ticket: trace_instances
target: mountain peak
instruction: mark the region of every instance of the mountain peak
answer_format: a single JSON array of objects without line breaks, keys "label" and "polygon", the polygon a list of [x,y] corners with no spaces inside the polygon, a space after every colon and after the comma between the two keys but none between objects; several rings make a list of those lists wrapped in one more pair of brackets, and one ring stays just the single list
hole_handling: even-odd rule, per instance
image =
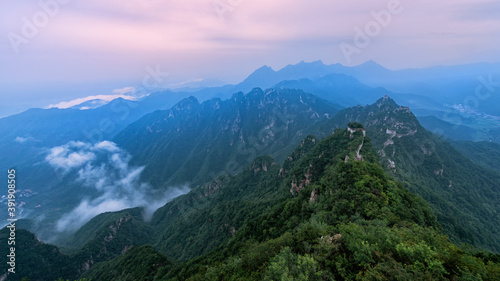
[{"label": "mountain peak", "polygon": [[250,92],[245,95],[249,96],[262,96],[264,95],[264,91],[259,87],[254,87],[256,88],[253,88]]},{"label": "mountain peak", "polygon": [[266,65],[263,66],[257,69],[244,80],[247,81],[252,81],[256,79],[262,79],[267,77],[270,75],[274,74],[275,72],[272,68]]},{"label": "mountain peak", "polygon": [[369,60],[364,63],[361,65],[380,65],[373,60]]},{"label": "mountain peak", "polygon": [[197,98],[193,96],[191,96],[182,100],[173,107],[176,109],[191,109],[191,108],[200,104]]},{"label": "mountain peak", "polygon": [[306,65],[321,66],[325,64],[320,60],[310,62],[306,62],[303,60],[301,61],[296,65]]},{"label": "mountain peak", "polygon": [[397,104],[393,99],[386,95],[383,96],[383,97],[376,101],[375,105],[380,108],[382,107],[386,107],[392,109],[399,107]]},{"label": "mountain peak", "polygon": [[361,64],[354,67],[354,68],[363,69],[369,71],[389,71],[385,67],[376,62],[372,60],[370,60]]},{"label": "mountain peak", "polygon": [[342,121],[337,124],[352,124],[349,122],[357,122],[365,125],[367,130],[373,130],[379,132],[387,132],[387,134],[392,134],[391,141],[394,136],[402,137],[405,136],[413,136],[421,127],[418,121],[408,107],[399,106],[395,101],[385,94],[384,96],[371,105],[353,107],[345,109],[342,114],[338,114],[338,116]]},{"label": "mountain peak", "polygon": [[326,65],[320,60],[315,61],[311,62],[306,62],[302,60],[298,63],[294,65],[290,64],[278,71],[278,73],[291,75],[289,74],[300,74],[304,77],[314,76],[318,76],[318,74],[325,74],[329,72],[325,69]]},{"label": "mountain peak", "polygon": [[263,66],[254,71],[254,74],[259,73],[259,74],[262,73],[272,73],[275,71],[272,68],[266,65]]},{"label": "mountain peak", "polygon": [[316,65],[327,66],[321,61],[323,60],[319,60],[311,62],[312,65]]},{"label": "mountain peak", "polygon": [[271,82],[267,81],[271,79],[276,73],[272,68],[266,65],[264,65],[256,70],[251,74],[242,82],[239,85],[241,90],[247,91],[251,89],[256,86],[264,87]]}]

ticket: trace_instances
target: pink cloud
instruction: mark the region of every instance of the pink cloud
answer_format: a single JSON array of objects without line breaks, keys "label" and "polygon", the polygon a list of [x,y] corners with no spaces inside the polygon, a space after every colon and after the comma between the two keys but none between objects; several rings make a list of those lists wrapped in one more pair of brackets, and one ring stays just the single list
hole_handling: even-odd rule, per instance
[{"label": "pink cloud", "polygon": [[[347,63],[338,45],[353,39],[356,27],[362,28],[373,19],[371,12],[386,9],[391,0],[354,1],[338,0],[275,0],[271,1],[257,0],[152,0],[108,1],[89,0],[85,1],[69,1],[27,44],[21,45],[19,54],[14,53],[8,41],[0,45],[0,59],[4,68],[0,68],[0,82],[7,89],[19,89],[28,85],[34,89],[25,96],[39,99],[38,89],[45,89],[46,95],[56,95],[47,86],[73,82],[87,85],[114,80],[140,82],[147,73],[146,67],[160,65],[162,70],[170,73],[178,82],[198,78],[215,78],[234,83],[240,81],[253,70],[265,64],[277,69],[287,64],[321,59],[326,63]],[[491,0],[445,0],[441,1],[421,0],[399,0],[405,11],[393,19],[363,52],[351,60],[353,65],[372,59],[390,68],[427,67],[445,62],[457,64],[473,62],[478,60],[499,61],[500,57],[497,51],[500,47],[500,18],[495,16],[498,5]],[[4,24],[0,26],[0,34],[21,33],[23,26],[23,18],[30,20],[40,9],[37,1],[3,1],[2,6]],[[222,16],[213,5],[221,3],[229,7]],[[57,95],[66,95],[76,90],[70,86]],[[50,103],[55,104],[60,98],[51,97]],[[4,89],[2,96],[12,94]],[[112,89],[123,86],[115,84]],[[487,54],[481,57],[473,54]]]},{"label": "pink cloud", "polygon": [[114,95],[99,95],[89,96],[82,98],[78,98],[70,101],[57,103],[58,104],[52,104],[46,107],[47,108],[58,108],[63,109],[72,107],[83,103],[87,101],[99,99],[100,100],[106,101],[108,102],[118,98],[121,98],[129,100],[135,100],[135,97],[127,95],[121,94],[116,94]]}]

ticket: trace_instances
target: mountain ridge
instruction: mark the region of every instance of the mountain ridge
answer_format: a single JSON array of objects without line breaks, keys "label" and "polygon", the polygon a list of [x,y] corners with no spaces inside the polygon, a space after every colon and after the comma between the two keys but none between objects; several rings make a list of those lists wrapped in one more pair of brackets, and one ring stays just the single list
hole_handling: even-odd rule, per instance
[{"label": "mountain ridge", "polygon": [[[475,164],[457,151],[447,142],[423,128],[408,107],[400,107],[390,98],[384,97],[372,105],[364,107],[360,106],[342,110],[330,121],[340,128],[351,122],[359,122],[364,124],[374,146],[379,152],[382,166],[392,175],[406,184],[407,188],[413,192],[422,196],[433,208],[446,233],[456,241],[465,241],[498,252],[499,231],[496,226],[500,222],[495,201],[498,197],[498,185],[500,178],[500,174],[494,171]],[[464,196],[468,196],[468,200],[464,200]]]},{"label": "mountain ridge", "polygon": [[[210,174],[215,176],[228,168],[232,174],[250,161],[250,157],[278,151],[296,145],[301,139],[300,135],[306,135],[318,124],[326,120],[336,112],[336,107],[327,102],[301,91],[293,90],[263,90],[256,88],[245,94],[240,91],[227,100],[214,99],[200,103],[191,99],[180,102],[170,110],[153,113],[144,117],[121,132],[114,141],[134,155],[133,161],[139,165],[157,166],[160,160],[165,168],[161,173],[155,172],[146,166],[145,173],[148,177],[156,177],[161,174],[161,178],[154,179],[152,183],[168,182],[167,178],[173,175],[179,179],[169,182],[173,184],[183,184],[188,178],[195,179],[190,183],[201,183],[208,178],[200,173],[200,179],[183,168],[178,171],[178,159],[188,159],[182,165],[186,166],[199,165],[195,170]],[[182,144],[187,149],[182,156],[173,156],[181,150],[173,151],[174,143]],[[200,165],[207,161],[204,155],[213,158],[209,167]],[[232,167],[218,165],[215,163],[226,163],[231,160]],[[189,160],[190,155],[202,160]],[[218,151],[219,147],[225,147],[226,152]],[[282,152],[278,158],[282,159],[286,152]],[[152,139],[145,142],[150,134]],[[160,142],[164,145],[155,144]]]},{"label": "mountain ridge", "polygon": [[[224,174],[194,188],[189,194],[176,198],[158,210],[150,222],[144,222],[140,209],[100,215],[83,227],[67,245],[74,247],[68,267],[77,270],[74,276],[81,274],[98,280],[104,266],[116,267],[135,258],[126,254],[129,250],[155,256],[165,267],[152,270],[152,276],[161,279],[177,277],[183,279],[234,274],[241,277],[255,271],[254,280],[275,273],[266,266],[278,262],[279,258],[308,260],[312,267],[311,276],[349,278],[360,272],[390,276],[397,273],[382,269],[395,266],[408,277],[421,271],[424,279],[437,279],[441,276],[465,276],[467,270],[487,277],[495,273],[490,254],[475,257],[452,244],[440,232],[439,220],[444,231],[452,236],[452,241],[465,241],[478,246],[495,248],[495,195],[492,182],[473,175],[478,168],[443,141],[426,131],[407,107],[400,106],[387,95],[370,105],[344,109],[310,129],[316,132],[328,132],[322,140],[312,136],[301,137],[298,146],[278,163],[268,155],[255,158],[238,173]],[[226,107],[217,99],[201,103],[195,98],[189,98],[168,110],[155,112],[137,124],[154,132],[164,129],[167,118],[178,121],[172,131],[188,130],[176,117],[185,117],[189,120],[211,120],[192,113],[203,109],[214,114],[214,109],[232,111],[231,120],[242,119],[249,105],[262,109],[275,104],[290,105],[290,96],[294,96],[294,104],[302,106],[304,117],[317,119],[320,108],[312,107],[312,101],[318,100],[302,92],[255,89],[247,94],[235,93]],[[467,260],[474,259],[490,269],[480,274]],[[393,233],[396,243],[384,244],[378,233]],[[332,256],[325,255],[320,237],[332,245]],[[334,258],[346,271],[338,271],[328,261]],[[449,176],[460,178],[452,190],[448,186]],[[182,261],[173,267],[164,254]],[[371,251],[360,249],[361,241],[369,241]],[[357,258],[360,251],[367,254],[373,262]],[[410,255],[412,251],[424,251],[426,258]],[[144,243],[153,245],[155,249],[133,248]],[[470,204],[464,206],[463,194],[469,195]],[[262,120],[265,110],[252,117]],[[263,136],[279,132],[265,129]],[[232,133],[238,132],[229,124],[226,130]],[[408,189],[428,199],[428,204]],[[279,121],[274,113],[267,121]],[[426,271],[433,263],[437,271]],[[473,206],[480,199],[484,207]],[[466,259],[459,264],[453,257]],[[348,262],[338,258],[343,255],[349,258]],[[145,269],[140,267],[129,270],[136,272]],[[473,184],[466,182],[467,177],[475,180]],[[460,204],[467,212],[456,209]],[[55,260],[68,257],[56,255]],[[149,233],[149,239],[139,233]],[[202,122],[197,126],[209,128]],[[470,171],[463,170],[464,162]],[[143,266],[151,266],[152,259]],[[155,122],[147,123],[150,116]],[[224,268],[223,263],[235,270]]]},{"label": "mountain ridge", "polygon": [[[104,231],[91,241],[84,249],[62,264],[66,274],[70,275],[70,270],[83,266],[76,276],[91,278],[95,280],[126,280],[127,276],[149,276],[153,280],[181,280],[217,279],[230,276],[255,280],[272,280],[282,275],[313,280],[332,279],[351,279],[355,276],[397,278],[407,277],[416,280],[429,280],[464,277],[471,272],[493,280],[500,270],[500,265],[491,261],[497,258],[488,254],[466,252],[449,242],[437,229],[437,222],[426,203],[411,193],[384,172],[377,162],[377,152],[370,144],[370,139],[362,132],[363,126],[358,123],[350,123],[348,129],[341,129],[319,142],[308,136],[286,161],[291,168],[286,173],[269,157],[257,158],[241,172],[223,183],[217,180],[169,203],[156,214],[157,220],[162,221],[169,217],[181,223],[168,227],[153,221],[158,229],[190,229],[189,224],[200,225],[189,218],[201,217],[206,230],[226,233],[226,238],[211,246],[205,242],[208,236],[195,229],[188,238],[189,243],[176,242],[186,248],[200,241],[210,250],[186,258],[187,262],[173,262],[158,250],[159,244],[154,247],[125,242],[128,235],[136,237],[132,232],[120,230],[120,225],[133,221],[126,211],[110,220],[110,224],[103,227]],[[91,254],[102,241],[110,245],[118,243],[102,262],[93,264],[92,260],[100,255]],[[301,176],[311,173],[318,173],[296,195],[289,192],[290,185]],[[267,202],[262,205],[247,203],[256,202],[255,198],[267,198]],[[361,149],[362,159],[356,158],[360,143],[364,144]],[[241,191],[249,195],[247,199],[239,195]],[[187,213],[177,213],[183,205]],[[380,106],[393,106],[386,100]],[[127,229],[136,229],[138,223],[134,223]],[[244,222],[237,228],[231,223]],[[184,251],[177,246],[169,249]],[[228,203],[228,198],[233,198],[233,205]],[[161,238],[159,243],[165,243],[165,238]],[[57,259],[69,259],[63,255]],[[197,201],[203,203],[195,207]]]}]

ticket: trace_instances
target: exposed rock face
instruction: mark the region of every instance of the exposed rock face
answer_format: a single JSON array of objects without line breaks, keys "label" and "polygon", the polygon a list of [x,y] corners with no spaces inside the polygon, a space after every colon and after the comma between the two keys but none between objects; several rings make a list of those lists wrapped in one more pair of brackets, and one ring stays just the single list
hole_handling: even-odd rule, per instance
[{"label": "exposed rock face", "polygon": [[[154,186],[165,187],[181,185],[187,182],[194,186],[203,184],[221,174],[234,174],[245,167],[260,155],[273,155],[280,164],[288,154],[287,149],[293,149],[309,134],[317,134],[318,125],[329,120],[337,111],[336,107],[312,95],[299,90],[285,89],[270,89],[265,91],[257,88],[246,94],[240,92],[235,94],[228,100],[213,99],[201,103],[193,97],[183,100],[169,110],[159,111],[147,115],[132,124],[114,138],[115,142],[134,156],[132,161],[145,166],[143,176]],[[258,168],[262,170],[271,168],[266,166]]]},{"label": "exposed rock face", "polygon": [[[359,122],[365,126],[367,135],[371,137],[374,146],[378,148],[378,152],[384,165],[391,170],[395,172],[398,165],[397,148],[396,142],[401,141],[408,141],[405,139],[415,137],[422,129],[416,118],[412,113],[408,107],[400,107],[391,99],[386,95],[374,104],[365,107],[361,106],[353,107],[345,110],[344,114],[337,114],[342,117],[337,123],[337,127],[350,122]],[[432,150],[427,147],[423,146],[422,151],[427,155],[432,154]],[[351,134],[360,129],[349,128]]]},{"label": "exposed rock face", "polygon": [[267,166],[268,165],[264,164],[260,167],[256,167],[254,170],[254,173],[256,173],[262,170],[262,171],[267,172],[268,170]]},{"label": "exposed rock face", "polygon": [[338,250],[339,247],[342,242],[342,238],[343,238],[341,234],[336,234],[333,236],[322,236],[320,239],[322,243],[324,243],[325,246],[333,246],[333,250]]},{"label": "exposed rock face", "polygon": [[202,187],[205,190],[203,194],[206,197],[213,195],[216,192],[221,188],[223,184],[221,179],[215,179],[214,181],[210,182]]},{"label": "exposed rock face", "polygon": [[318,191],[317,189],[313,189],[313,191],[311,193],[310,200],[308,201],[312,202],[316,202],[318,197]]},{"label": "exposed rock face", "polygon": [[442,168],[440,169],[438,169],[434,170],[434,174],[438,176],[442,176],[444,171],[444,169]]},{"label": "exposed rock face", "polygon": [[263,172],[268,172],[268,171],[272,166],[276,165],[275,161],[272,158],[265,156],[255,159],[251,166],[251,170],[252,169],[254,173]]},{"label": "exposed rock face", "polygon": [[297,183],[297,180],[293,180],[291,184],[291,188],[290,191],[292,194],[296,194],[299,193],[299,192],[310,184],[312,175],[312,170],[311,172],[312,165],[310,165],[310,169],[304,174],[304,178],[300,180]]}]

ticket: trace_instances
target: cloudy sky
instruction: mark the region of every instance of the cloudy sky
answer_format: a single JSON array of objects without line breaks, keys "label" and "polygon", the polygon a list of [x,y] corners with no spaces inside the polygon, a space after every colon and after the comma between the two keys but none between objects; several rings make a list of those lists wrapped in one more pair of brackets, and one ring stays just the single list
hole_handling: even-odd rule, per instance
[{"label": "cloudy sky", "polygon": [[[41,107],[88,96],[124,94],[123,88],[138,85],[153,70],[167,76],[163,80],[164,86],[203,79],[216,79],[236,83],[263,64],[276,70],[302,60],[307,61],[321,60],[325,63],[341,63],[347,65],[355,65],[371,59],[391,69],[422,67],[443,64],[459,64],[483,61],[500,62],[500,0],[375,0],[371,1],[361,0],[173,0],[5,0],[0,2],[0,35],[0,117],[31,107]],[[356,48],[357,52],[347,57],[340,46]],[[367,43],[356,37],[360,31],[371,34]]]}]

